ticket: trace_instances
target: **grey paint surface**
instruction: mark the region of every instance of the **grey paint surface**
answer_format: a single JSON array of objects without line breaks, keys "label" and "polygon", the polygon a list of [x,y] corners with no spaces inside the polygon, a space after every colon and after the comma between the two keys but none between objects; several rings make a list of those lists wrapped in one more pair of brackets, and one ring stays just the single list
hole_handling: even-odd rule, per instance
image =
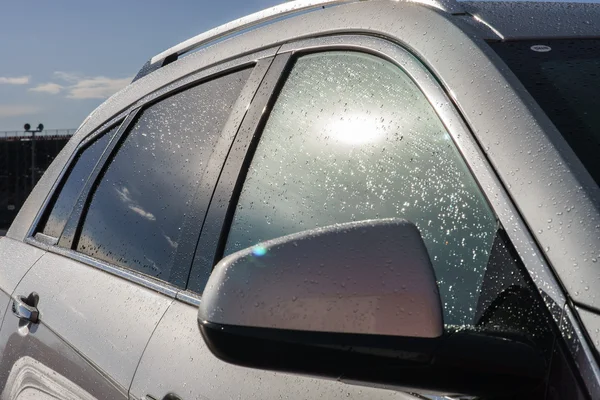
[{"label": "grey paint surface", "polygon": [[127,399],[127,388],[121,387],[109,379],[95,366],[62,340],[44,324],[19,326],[19,320],[10,313],[4,324],[6,328],[0,334],[0,350],[2,357],[0,364],[0,399],[5,400],[21,399],[22,397],[39,399],[54,398],[62,400],[119,399]]},{"label": "grey paint surface", "polygon": [[[74,347],[84,360],[97,367],[88,370],[87,379],[98,379],[98,369],[108,376],[104,379],[112,381],[126,392],[133,378],[134,372],[145,346],[158,322],[171,302],[171,298],[142,287],[100,270],[52,253],[46,253],[22,280],[14,293],[26,296],[35,290],[40,298],[38,306],[41,323],[50,329],[53,334],[38,337],[41,346]],[[29,335],[23,335],[14,320],[12,324],[5,323],[0,334],[12,344],[4,348],[3,360],[13,360],[10,354],[14,348],[25,348]],[[59,369],[69,379],[80,372]],[[29,355],[44,363],[40,358],[46,355],[35,353]],[[60,360],[54,360],[54,365],[60,367]],[[63,357],[59,351],[55,357]]]},{"label": "grey paint surface", "polygon": [[19,282],[35,262],[39,260],[45,253],[43,250],[30,246],[22,242],[8,238],[2,238],[0,241],[0,289],[10,296]]},{"label": "grey paint surface", "polygon": [[221,361],[212,354],[204,342],[197,323],[197,308],[177,301],[169,308],[152,338],[141,361],[131,388],[130,399],[143,399],[147,394],[159,399],[171,392],[187,400],[197,399],[202,400],[250,398],[269,400],[278,400],[283,398],[321,400],[362,399],[385,400],[389,399],[416,400],[413,396],[396,391],[351,385],[342,382],[240,367]]},{"label": "grey paint surface", "polygon": [[584,324],[588,333],[588,334],[592,341],[593,346],[595,346],[597,352],[600,352],[600,316],[584,309],[580,308],[576,308],[577,313]]},{"label": "grey paint surface", "polygon": [[[198,316],[198,320],[228,325],[279,329],[435,338],[443,334],[442,307],[434,272],[426,247],[416,226],[408,221],[397,219],[381,219],[340,224],[306,231],[263,242],[255,247],[239,251],[223,259],[215,268],[204,292]],[[312,284],[298,285],[298,281]],[[256,253],[257,248],[265,254]]]},{"label": "grey paint surface", "polygon": [[[542,248],[548,249],[546,255],[563,283],[575,300],[600,309],[600,299],[580,282],[600,280],[600,268],[592,260],[592,254],[598,255],[600,239],[600,190],[555,128],[512,73],[482,39],[473,36],[475,31],[465,32],[452,23],[453,16],[416,4],[399,2],[375,1],[349,4],[306,14],[285,21],[272,24],[200,51],[171,64],[127,87],[98,108],[76,135],[65,151],[72,151],[73,145],[89,132],[134,101],[176,77],[235,55],[255,50],[257,46],[268,47],[299,38],[343,32],[368,32],[391,38],[412,49],[431,69],[449,92],[466,119],[519,210]],[[49,186],[53,183],[66,156],[61,154],[30,197],[8,234],[12,237],[24,238]],[[471,60],[466,69],[464,60]]]},{"label": "grey paint surface", "polygon": [[44,251],[33,247],[19,241],[4,237],[0,237],[0,328],[6,316],[10,311],[11,297],[19,282],[27,272],[45,253]]}]

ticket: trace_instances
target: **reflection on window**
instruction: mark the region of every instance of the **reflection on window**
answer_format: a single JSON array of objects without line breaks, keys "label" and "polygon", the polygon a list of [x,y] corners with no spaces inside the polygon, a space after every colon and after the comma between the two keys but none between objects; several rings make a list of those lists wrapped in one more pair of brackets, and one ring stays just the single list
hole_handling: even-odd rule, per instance
[{"label": "reflection on window", "polygon": [[165,280],[177,285],[184,285],[189,266],[173,266],[174,258],[181,238],[184,219],[192,210],[194,194],[216,142],[229,115],[230,111],[251,71],[244,70],[205,83],[170,97],[146,109],[131,130],[103,176],[94,194],[85,219],[77,250],[91,256]]},{"label": "reflection on window", "polygon": [[376,57],[348,52],[330,52],[305,56],[298,59],[269,117],[243,187],[226,246],[227,254],[268,239],[321,226],[350,221],[392,217],[406,218],[416,224],[426,244],[436,271],[445,310],[446,323],[455,324],[472,323],[485,270],[496,231],[496,220],[449,135],[422,93],[400,68]]}]

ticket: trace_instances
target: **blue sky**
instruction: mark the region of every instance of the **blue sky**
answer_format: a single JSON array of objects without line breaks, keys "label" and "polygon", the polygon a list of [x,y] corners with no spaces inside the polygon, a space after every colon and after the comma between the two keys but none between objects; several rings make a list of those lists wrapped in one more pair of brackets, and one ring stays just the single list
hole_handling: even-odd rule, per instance
[{"label": "blue sky", "polygon": [[2,20],[0,30],[0,130],[20,130],[26,121],[35,126],[41,122],[48,129],[76,128],[89,113],[110,95],[129,82],[146,60],[167,48],[206,30],[231,20],[282,2],[281,0],[266,0],[186,1],[182,0],[160,1],[104,0],[100,1],[62,0],[47,1],[31,0],[27,1],[5,1],[2,5]]}]

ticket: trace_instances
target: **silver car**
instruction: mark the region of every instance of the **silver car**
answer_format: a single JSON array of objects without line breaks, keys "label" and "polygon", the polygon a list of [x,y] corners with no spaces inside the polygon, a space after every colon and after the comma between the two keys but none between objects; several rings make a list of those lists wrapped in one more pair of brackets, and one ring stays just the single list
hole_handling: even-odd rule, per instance
[{"label": "silver car", "polygon": [[302,0],[289,2],[203,33],[149,59],[131,84],[105,102],[87,118],[38,183],[0,245],[0,399],[429,399],[454,398],[533,399],[600,399],[600,187],[600,4],[439,0],[371,1]]}]

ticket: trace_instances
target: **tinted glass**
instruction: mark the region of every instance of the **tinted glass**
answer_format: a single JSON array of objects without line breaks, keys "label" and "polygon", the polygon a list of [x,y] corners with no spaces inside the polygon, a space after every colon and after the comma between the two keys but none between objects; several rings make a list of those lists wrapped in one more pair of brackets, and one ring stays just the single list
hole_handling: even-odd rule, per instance
[{"label": "tinted glass", "polygon": [[105,172],[92,198],[77,246],[77,250],[110,263],[129,268],[180,285],[185,284],[189,266],[179,266],[177,272],[172,266],[181,236],[184,218],[194,206],[193,197],[209,158],[232,107],[251,71],[244,70],[205,83],[170,97],[146,109],[134,125]]},{"label": "tinted glass", "polygon": [[45,224],[42,232],[47,235],[57,238],[60,236],[83,187],[110,140],[118,129],[117,125],[109,131],[101,135],[96,139],[85,149],[78,155],[70,171],[66,180],[61,188]]},{"label": "tinted glass", "polygon": [[500,42],[491,45],[521,80],[524,85],[556,126],[597,183],[600,184],[600,104],[600,39],[578,40],[548,40]]},{"label": "tinted glass", "polygon": [[416,224],[426,244],[435,268],[445,309],[445,321],[452,324],[472,323],[483,277],[496,229],[496,220],[449,135],[425,97],[409,77],[397,66],[373,56],[349,52],[330,52],[305,56],[298,59],[271,112],[247,175],[233,220],[225,252],[230,253],[268,239],[321,226],[343,222],[392,217],[406,218]]}]

